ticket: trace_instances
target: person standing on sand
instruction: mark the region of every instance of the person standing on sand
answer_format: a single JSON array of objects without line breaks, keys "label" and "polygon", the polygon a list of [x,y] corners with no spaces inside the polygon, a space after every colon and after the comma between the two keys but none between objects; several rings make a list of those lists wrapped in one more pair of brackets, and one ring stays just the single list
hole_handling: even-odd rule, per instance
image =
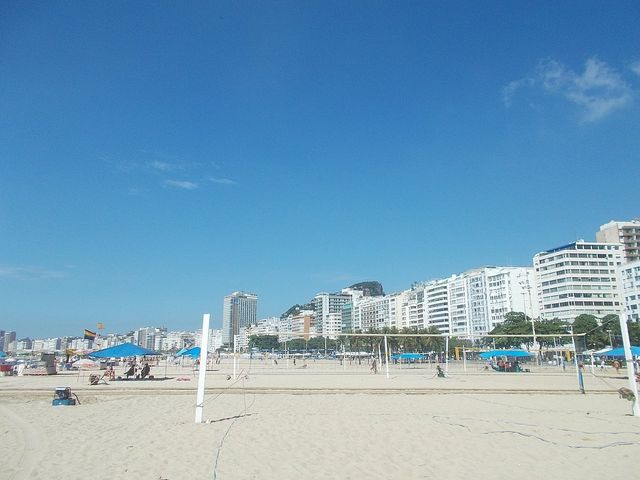
[{"label": "person standing on sand", "polygon": [[612,365],[615,369],[617,375],[619,372],[620,366],[620,362],[618,360],[614,360]]}]

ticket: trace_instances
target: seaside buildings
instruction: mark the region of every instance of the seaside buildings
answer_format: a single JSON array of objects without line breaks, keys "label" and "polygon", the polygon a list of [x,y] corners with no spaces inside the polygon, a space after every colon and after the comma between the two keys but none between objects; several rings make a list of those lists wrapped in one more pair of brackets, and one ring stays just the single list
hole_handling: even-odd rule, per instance
[{"label": "seaside buildings", "polygon": [[384,296],[357,298],[343,307],[342,315],[343,331],[348,332],[357,330],[366,331],[374,328],[395,327],[400,330],[407,328],[415,330],[436,327],[440,332],[465,335],[478,335],[487,333],[504,320],[504,315],[511,311],[520,311],[534,318],[539,315],[535,295],[534,271],[532,267],[509,267],[489,266],[471,270],[442,279],[415,284],[408,290]]},{"label": "seaside buildings", "polygon": [[222,330],[222,343],[232,349],[234,346],[234,336],[245,330],[245,328],[256,323],[257,301],[257,295],[238,291],[224,297],[223,307]]},{"label": "seaside buildings", "polygon": [[618,272],[623,260],[623,252],[622,245],[618,243],[606,243],[586,242],[581,240],[534,255],[535,280],[541,317],[546,320],[557,318],[563,321],[572,322],[579,314],[590,314],[599,317],[609,314],[621,315],[623,311],[622,296],[618,276]]},{"label": "seaside buildings", "polygon": [[612,221],[601,226],[598,232],[596,232],[596,241],[599,243],[619,243],[623,245],[623,258],[624,262],[631,262],[640,260],[640,219],[637,218],[630,221]]}]

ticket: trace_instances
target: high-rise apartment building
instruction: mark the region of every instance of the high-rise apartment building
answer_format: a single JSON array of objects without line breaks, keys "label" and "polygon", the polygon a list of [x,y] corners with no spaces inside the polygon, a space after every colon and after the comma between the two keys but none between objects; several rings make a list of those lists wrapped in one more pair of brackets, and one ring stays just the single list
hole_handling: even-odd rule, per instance
[{"label": "high-rise apartment building", "polygon": [[322,292],[317,294],[310,303],[312,306],[315,313],[315,323],[317,333],[322,335],[324,326],[329,324],[328,314],[342,314],[343,307],[348,303],[352,301],[352,295],[348,293],[326,293]]},{"label": "high-rise apartment building", "polygon": [[248,326],[256,323],[257,307],[257,295],[251,293],[241,292],[235,292],[224,297],[223,310],[222,343],[233,349],[234,344],[233,341],[235,335],[239,335],[241,330]]},{"label": "high-rise apartment building", "polygon": [[535,301],[535,287],[534,276],[532,267],[511,267],[490,266],[466,271],[447,278],[415,285],[407,294],[403,312],[402,327],[425,328],[435,326],[440,332],[462,335],[475,335],[486,334],[503,321],[506,313],[513,311],[523,312],[531,318],[536,318],[540,315]]},{"label": "high-rise apartment building", "polygon": [[601,226],[599,231],[596,234],[596,241],[600,243],[619,243],[623,245],[623,260],[626,262],[632,262],[640,259],[640,219],[637,218],[631,221],[612,221]]},{"label": "high-rise apartment building", "polygon": [[16,331],[7,331],[3,332],[2,339],[2,351],[7,352],[12,352],[16,350],[15,346],[16,338]]},{"label": "high-rise apartment building", "polygon": [[627,263],[620,267],[620,276],[624,305],[624,315],[627,321],[640,321],[640,260]]},{"label": "high-rise apartment building", "polygon": [[578,241],[573,243],[536,254],[533,259],[538,300],[542,318],[547,320],[556,318],[565,321],[572,322],[579,314],[591,314],[599,317],[609,314],[622,314],[623,307],[618,278],[618,270],[622,262],[622,245],[618,243],[602,243]]},{"label": "high-rise apartment building", "polygon": [[402,310],[402,302],[401,298],[402,294],[390,294],[390,295],[374,297],[364,297],[354,300],[352,308],[352,330],[357,330],[365,332],[374,329],[380,329],[386,327],[391,327],[398,326]]}]

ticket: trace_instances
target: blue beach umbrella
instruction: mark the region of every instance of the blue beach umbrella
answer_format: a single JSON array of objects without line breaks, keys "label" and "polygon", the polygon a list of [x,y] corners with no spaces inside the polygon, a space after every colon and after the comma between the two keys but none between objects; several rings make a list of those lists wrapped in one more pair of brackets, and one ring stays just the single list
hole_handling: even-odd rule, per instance
[{"label": "blue beach umbrella", "polygon": [[[613,349],[608,351],[601,354],[601,356],[622,357],[626,356],[625,355],[624,350],[621,346],[620,348]],[[631,352],[634,357],[640,356],[640,347],[638,346],[631,346]]]},{"label": "blue beach umbrella", "polygon": [[159,355],[159,353],[136,345],[131,343],[125,343],[93,352],[89,354],[90,357],[99,358],[113,358],[152,355]]},{"label": "blue beach umbrella", "polygon": [[416,353],[403,353],[401,354],[395,354],[390,357],[394,360],[399,360],[397,359],[404,360],[412,359],[414,360],[423,359],[426,357],[422,354]]},{"label": "blue beach umbrella", "polygon": [[529,357],[535,354],[529,352],[525,350],[510,349],[508,350],[492,350],[485,352],[480,353],[480,357],[484,359],[503,356],[510,357]]},{"label": "blue beach umbrella", "polygon": [[177,356],[187,356],[193,358],[198,358],[200,355],[200,351],[201,351],[200,347],[193,347],[181,353],[178,353]]}]

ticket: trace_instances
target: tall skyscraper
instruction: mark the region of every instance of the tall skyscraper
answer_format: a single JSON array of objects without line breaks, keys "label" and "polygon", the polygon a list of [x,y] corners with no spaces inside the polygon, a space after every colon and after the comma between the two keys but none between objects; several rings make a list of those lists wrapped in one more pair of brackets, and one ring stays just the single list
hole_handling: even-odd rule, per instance
[{"label": "tall skyscraper", "polygon": [[241,292],[235,292],[224,297],[223,310],[222,344],[234,348],[234,335],[239,335],[240,330],[250,325],[256,324],[257,302],[257,295],[251,293]]},{"label": "tall skyscraper", "polygon": [[596,241],[600,243],[619,243],[623,245],[623,258],[625,262],[630,262],[640,260],[640,219],[635,219],[631,221],[612,221],[600,227],[600,229],[596,234]]}]

